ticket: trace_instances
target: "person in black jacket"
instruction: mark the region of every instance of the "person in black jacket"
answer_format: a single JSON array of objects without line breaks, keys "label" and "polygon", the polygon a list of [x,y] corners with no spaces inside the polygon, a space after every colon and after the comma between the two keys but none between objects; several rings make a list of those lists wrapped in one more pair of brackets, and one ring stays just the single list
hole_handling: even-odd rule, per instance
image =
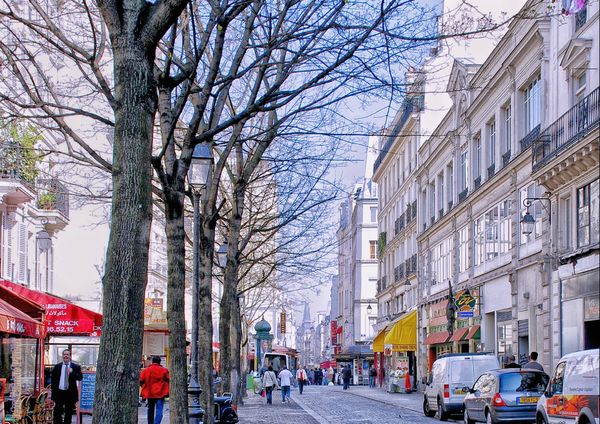
[{"label": "person in black jacket", "polygon": [[343,388],[343,390],[347,390],[349,387],[350,379],[352,375],[352,373],[349,365],[347,365],[343,368],[342,372]]},{"label": "person in black jacket", "polygon": [[75,411],[75,405],[78,400],[78,393],[77,382],[83,379],[81,368],[78,364],[71,362],[71,352],[66,348],[62,353],[63,361],[54,366],[51,373],[51,398],[55,403],[53,415],[53,424],[71,424],[72,415]]},{"label": "person in black jacket", "polygon": [[510,355],[509,359],[509,363],[504,367],[507,368],[521,368],[521,366],[515,362],[516,360],[515,355]]}]

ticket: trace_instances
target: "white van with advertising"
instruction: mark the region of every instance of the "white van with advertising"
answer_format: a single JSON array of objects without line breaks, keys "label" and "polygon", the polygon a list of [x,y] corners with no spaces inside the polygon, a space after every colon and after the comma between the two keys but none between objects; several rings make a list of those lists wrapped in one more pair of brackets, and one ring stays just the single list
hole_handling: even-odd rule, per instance
[{"label": "white van with advertising", "polygon": [[599,424],[599,387],[600,383],[599,370],[599,349],[594,349],[567,354],[562,357],[556,366],[552,375],[546,391],[537,403],[536,424]]},{"label": "white van with advertising", "polygon": [[464,411],[464,398],[475,381],[483,373],[491,370],[500,368],[498,360],[492,353],[462,353],[460,354],[448,354],[443,356],[435,361],[424,393],[423,408],[424,414],[429,417],[437,416],[439,420],[446,421],[450,415],[461,415]]}]

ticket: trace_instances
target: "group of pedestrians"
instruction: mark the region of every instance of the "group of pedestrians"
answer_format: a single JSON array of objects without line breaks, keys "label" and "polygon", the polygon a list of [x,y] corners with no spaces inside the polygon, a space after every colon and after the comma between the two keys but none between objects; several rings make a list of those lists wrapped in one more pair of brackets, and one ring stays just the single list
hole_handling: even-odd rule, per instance
[{"label": "group of pedestrians", "polygon": [[291,372],[284,365],[279,374],[279,381],[271,365],[267,369],[264,373],[262,379],[262,383],[265,390],[265,396],[268,404],[272,404],[272,394],[274,390],[281,388],[282,396],[282,403],[290,402],[291,397],[291,384],[293,376]]}]

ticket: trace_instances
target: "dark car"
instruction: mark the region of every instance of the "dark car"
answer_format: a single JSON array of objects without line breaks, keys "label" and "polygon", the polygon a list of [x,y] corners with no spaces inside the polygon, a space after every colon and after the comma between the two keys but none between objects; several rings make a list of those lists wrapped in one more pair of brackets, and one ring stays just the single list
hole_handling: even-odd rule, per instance
[{"label": "dark car", "polygon": [[530,369],[504,369],[490,371],[482,374],[476,381],[464,400],[464,423],[469,424],[477,422],[485,422],[489,424],[498,423],[513,423],[517,422],[528,423],[534,423],[536,414],[536,404],[546,388],[550,377],[542,371]]}]

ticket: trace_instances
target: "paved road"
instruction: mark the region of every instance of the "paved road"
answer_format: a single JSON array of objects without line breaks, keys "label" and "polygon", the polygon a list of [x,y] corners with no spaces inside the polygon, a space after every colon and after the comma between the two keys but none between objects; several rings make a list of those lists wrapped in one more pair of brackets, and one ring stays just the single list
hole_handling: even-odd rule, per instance
[{"label": "paved road", "polygon": [[347,391],[343,391],[337,386],[307,386],[301,396],[297,390],[292,390],[292,402],[283,404],[279,396],[274,397],[274,405],[266,406],[264,399],[251,393],[244,406],[239,407],[240,424],[249,423],[334,424],[423,424],[439,422],[434,419],[424,417],[421,410],[421,404],[422,394],[389,394],[382,390],[363,387],[352,387]]}]

